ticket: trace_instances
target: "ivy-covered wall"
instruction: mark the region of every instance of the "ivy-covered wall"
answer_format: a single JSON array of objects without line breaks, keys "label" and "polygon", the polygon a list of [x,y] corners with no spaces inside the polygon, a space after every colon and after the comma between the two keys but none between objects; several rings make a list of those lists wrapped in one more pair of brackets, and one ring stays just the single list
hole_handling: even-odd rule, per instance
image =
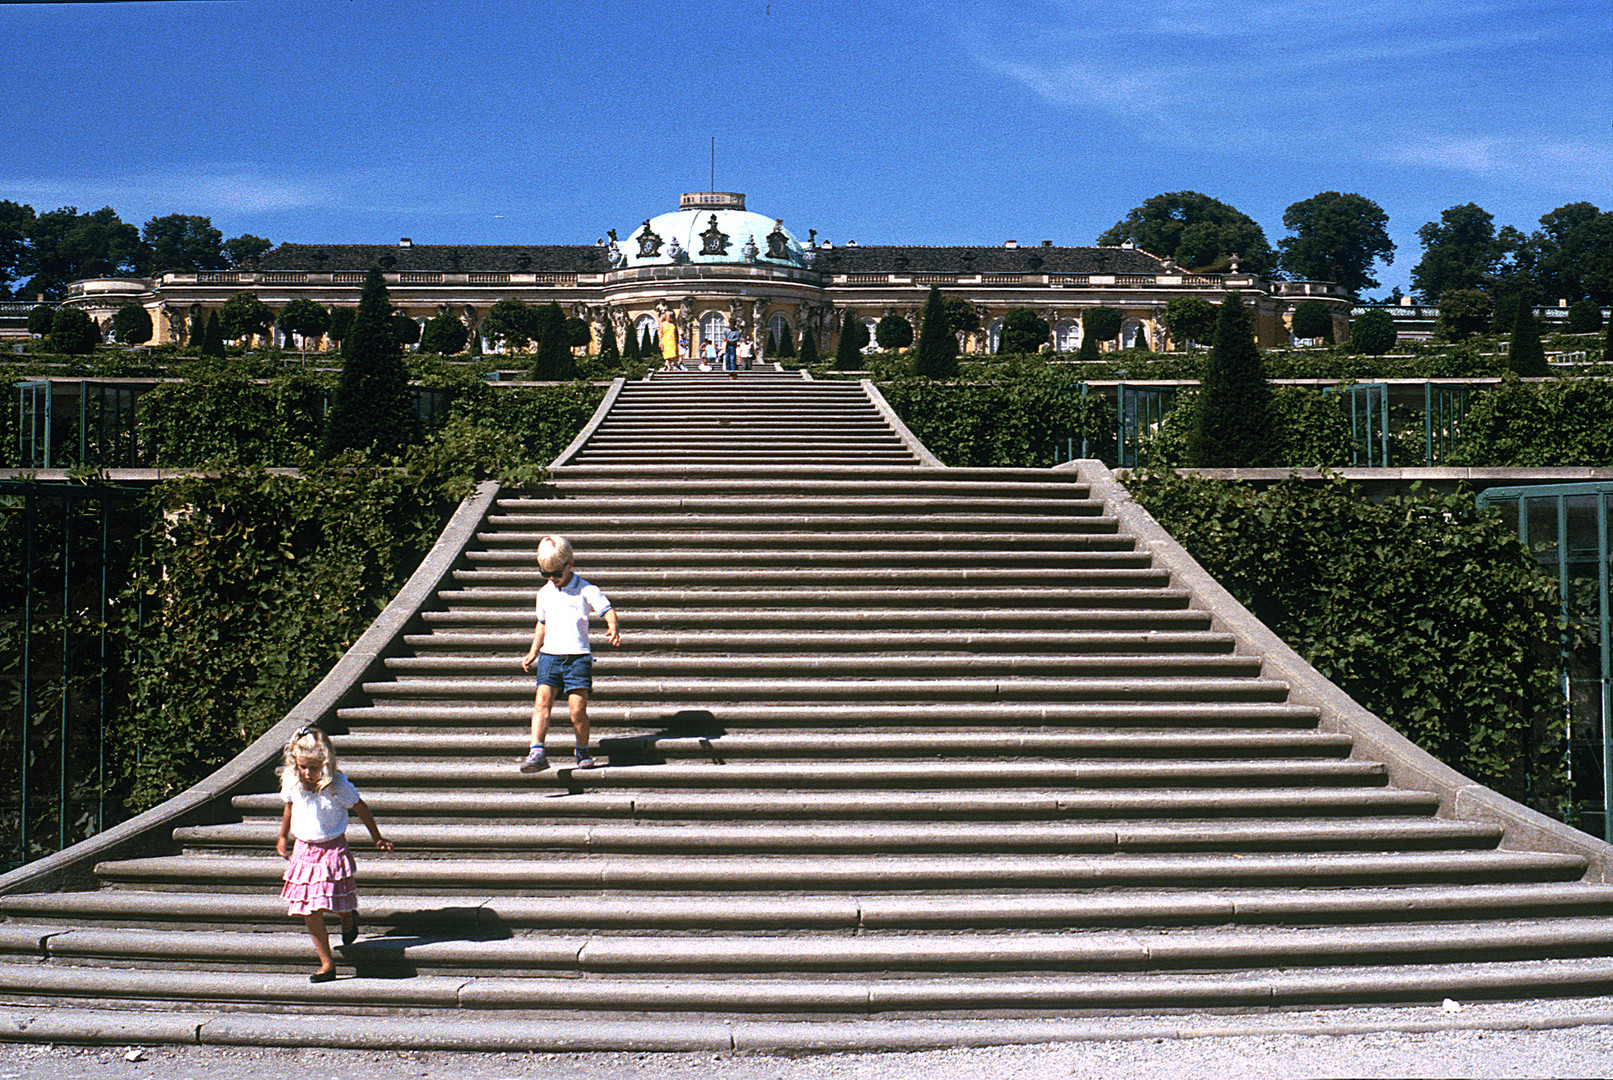
[{"label": "ivy-covered wall", "polygon": [[1498,791],[1550,814],[1563,812],[1561,705],[1557,684],[1558,602],[1555,582],[1537,573],[1533,559],[1498,513],[1478,510],[1471,495],[1423,493],[1382,502],[1362,501],[1340,478],[1321,485],[1293,480],[1262,490],[1240,484],[1144,470],[1127,480],[1133,495],[1215,578],[1326,677],[1436,757]]}]

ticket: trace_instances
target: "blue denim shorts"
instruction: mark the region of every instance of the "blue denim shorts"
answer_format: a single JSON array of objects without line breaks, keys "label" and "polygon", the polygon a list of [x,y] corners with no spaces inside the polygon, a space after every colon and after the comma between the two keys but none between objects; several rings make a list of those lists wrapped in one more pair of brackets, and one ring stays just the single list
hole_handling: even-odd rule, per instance
[{"label": "blue denim shorts", "polygon": [[565,696],[574,692],[591,690],[591,654],[558,655],[539,653],[535,671],[536,685],[540,687],[546,685],[552,686]]}]

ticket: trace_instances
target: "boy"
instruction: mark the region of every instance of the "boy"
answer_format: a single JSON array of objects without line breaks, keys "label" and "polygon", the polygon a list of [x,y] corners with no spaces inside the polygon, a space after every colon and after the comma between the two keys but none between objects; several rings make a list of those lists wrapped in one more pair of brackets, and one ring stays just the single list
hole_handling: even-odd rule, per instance
[{"label": "boy", "polygon": [[540,772],[548,767],[544,744],[556,691],[567,695],[570,719],[576,735],[575,761],[578,769],[594,768],[595,762],[589,750],[589,723],[586,710],[591,683],[591,655],[588,627],[590,613],[605,617],[608,641],[615,647],[620,644],[617,614],[601,591],[572,572],[573,548],[565,537],[549,536],[539,541],[538,564],[547,581],[537,593],[535,630],[531,646],[521,663],[523,671],[530,671],[537,660],[537,688],[532,720],[530,750],[519,769],[524,773]]}]

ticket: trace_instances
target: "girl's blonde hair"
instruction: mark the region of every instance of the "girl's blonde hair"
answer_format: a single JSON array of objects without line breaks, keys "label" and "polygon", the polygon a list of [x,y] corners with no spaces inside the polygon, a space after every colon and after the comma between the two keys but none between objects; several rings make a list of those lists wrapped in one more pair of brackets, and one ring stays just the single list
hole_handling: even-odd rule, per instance
[{"label": "girl's blonde hair", "polygon": [[568,566],[573,562],[574,554],[572,546],[568,539],[563,536],[553,535],[541,538],[538,548],[538,562],[540,569],[546,572],[556,572]]},{"label": "girl's blonde hair", "polygon": [[326,733],[316,726],[308,725],[296,732],[287,743],[283,757],[283,766],[295,774],[298,758],[320,762],[313,791],[322,791],[333,782],[337,769],[337,762],[334,749]]}]

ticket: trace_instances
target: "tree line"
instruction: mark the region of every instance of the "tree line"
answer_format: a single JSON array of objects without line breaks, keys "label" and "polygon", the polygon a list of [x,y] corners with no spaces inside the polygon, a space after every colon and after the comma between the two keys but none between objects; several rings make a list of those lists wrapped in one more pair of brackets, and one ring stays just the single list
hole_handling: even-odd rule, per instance
[{"label": "tree line", "polygon": [[[1388,216],[1378,204],[1356,193],[1325,192],[1287,207],[1282,222],[1290,234],[1272,248],[1258,223],[1232,206],[1194,191],[1154,195],[1098,238],[1104,246],[1130,242],[1191,272],[1214,273],[1237,269],[1263,277],[1334,282],[1354,296],[1379,284],[1372,274],[1377,261],[1392,265],[1395,248],[1387,233]],[[1539,228],[1529,234],[1512,226],[1496,228],[1493,216],[1472,202],[1448,209],[1417,232],[1424,253],[1410,274],[1415,296],[1427,303],[1436,303],[1451,289],[1483,290],[1497,305],[1512,296],[1528,306],[1559,300],[1613,304],[1613,213],[1583,201],[1556,208],[1539,219]],[[1394,303],[1402,299],[1397,287],[1387,299]]]},{"label": "tree line", "polygon": [[0,199],[0,298],[62,300],[71,281],[99,277],[149,276],[166,271],[188,272],[229,269],[249,265],[273,246],[268,239],[246,234],[226,240],[208,217],[174,214],[152,218],[141,228],[125,222],[111,206],[86,214],[71,206],[37,214],[32,206]]}]

